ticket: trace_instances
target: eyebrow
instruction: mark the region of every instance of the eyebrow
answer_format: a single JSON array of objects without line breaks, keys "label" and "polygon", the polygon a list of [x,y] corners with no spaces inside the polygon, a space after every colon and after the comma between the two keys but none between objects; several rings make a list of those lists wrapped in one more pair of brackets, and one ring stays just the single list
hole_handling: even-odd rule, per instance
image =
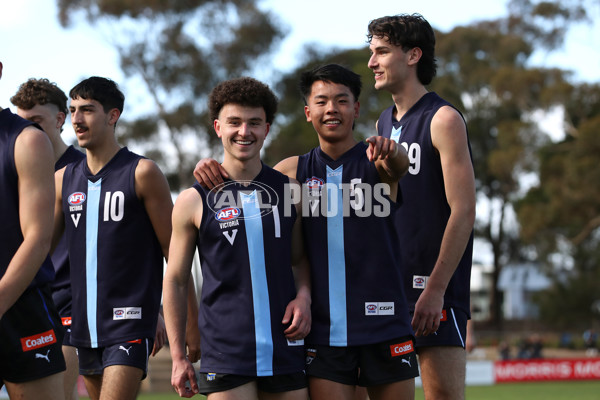
[{"label": "eyebrow", "polygon": [[78,108],[94,108],[97,106],[92,103],[85,103],[83,104],[76,106],[78,107],[71,105],[69,106],[69,110],[72,110]]}]

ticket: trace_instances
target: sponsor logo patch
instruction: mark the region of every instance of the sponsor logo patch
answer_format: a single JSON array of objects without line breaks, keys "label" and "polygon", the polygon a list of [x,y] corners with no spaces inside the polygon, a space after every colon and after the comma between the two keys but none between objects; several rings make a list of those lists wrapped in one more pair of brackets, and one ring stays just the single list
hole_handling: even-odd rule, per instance
[{"label": "sponsor logo patch", "polygon": [[304,339],[296,340],[291,340],[287,339],[288,346],[303,346],[304,344]]},{"label": "sponsor logo patch", "polygon": [[393,357],[400,356],[413,352],[414,350],[412,341],[407,341],[405,342],[391,345],[390,348],[392,358]]},{"label": "sponsor logo patch", "polygon": [[21,342],[23,351],[29,351],[41,348],[53,344],[57,342],[56,336],[54,330],[51,330],[41,333],[27,337],[21,338]]},{"label": "sponsor logo patch", "polygon": [[63,326],[71,326],[72,321],[71,317],[62,317],[61,320]]},{"label": "sponsor logo patch", "polygon": [[113,308],[113,320],[132,319],[142,319],[142,307],[123,307],[121,308]]},{"label": "sponsor logo patch", "polygon": [[446,310],[442,310],[442,312],[441,316],[440,321],[447,321],[447,315]]},{"label": "sponsor logo patch", "polygon": [[415,275],[414,277],[413,275],[413,288],[416,289],[425,289],[425,288],[427,284],[428,276],[419,276]]},{"label": "sponsor logo patch", "polygon": [[365,315],[371,316],[372,315],[395,315],[394,308],[394,302],[365,302]]}]

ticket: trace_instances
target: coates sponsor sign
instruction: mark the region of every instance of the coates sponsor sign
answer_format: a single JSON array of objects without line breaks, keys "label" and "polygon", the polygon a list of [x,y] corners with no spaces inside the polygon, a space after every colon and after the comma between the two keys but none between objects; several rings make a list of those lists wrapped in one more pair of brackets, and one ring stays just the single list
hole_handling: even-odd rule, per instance
[{"label": "coates sponsor sign", "polygon": [[29,351],[37,349],[56,343],[57,339],[55,334],[53,330],[48,331],[20,339],[21,341],[23,351]]},{"label": "coates sponsor sign", "polygon": [[593,359],[563,359],[541,360],[505,361],[501,361],[495,362],[494,368],[495,382],[540,381],[581,380],[600,380],[600,358]]}]

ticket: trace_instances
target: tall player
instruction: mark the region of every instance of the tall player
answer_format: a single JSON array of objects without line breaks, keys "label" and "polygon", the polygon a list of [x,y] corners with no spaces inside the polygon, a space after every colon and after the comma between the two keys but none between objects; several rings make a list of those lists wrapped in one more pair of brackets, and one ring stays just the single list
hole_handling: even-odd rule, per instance
[{"label": "tall player", "polygon": [[[0,108],[0,339],[0,387],[5,384],[10,398],[64,400],[63,379],[65,364],[61,349],[63,332],[59,317],[52,300],[48,285],[54,274],[48,254],[52,236],[52,199],[54,195],[52,146],[46,135],[36,125],[13,114],[7,109]],[[0,62],[0,78],[4,66]]]},{"label": "tall player", "polygon": [[368,28],[371,55],[368,64],[375,74],[375,88],[391,92],[394,104],[382,112],[377,125],[378,133],[399,143],[407,149],[411,164],[407,175],[399,183],[405,200],[397,215],[401,254],[400,266],[404,272],[405,288],[413,316],[412,323],[415,333],[425,397],[429,399],[464,399],[466,364],[465,340],[467,321],[470,316],[469,301],[475,207],[475,188],[473,167],[465,122],[461,115],[454,107],[426,88],[436,74],[436,65],[434,55],[435,39],[433,29],[422,16],[416,14],[384,17],[371,21]]},{"label": "tall player", "polygon": [[86,149],[86,159],[67,165],[56,173],[55,242],[64,226],[70,259],[73,302],[72,310],[71,341],[78,349],[80,371],[92,399],[107,398],[132,399],[136,397],[141,379],[146,376],[148,360],[155,336],[162,286],[163,257],[167,256],[171,230],[171,218],[172,203],[168,183],[155,163],[120,146],[115,138],[115,127],[123,109],[124,96],[113,81],[99,77],[92,77],[77,84],[70,92],[70,108],[71,120],[80,147]]},{"label": "tall player", "polygon": [[[318,134],[320,146],[307,154],[282,160],[275,168],[305,185],[309,200],[303,212],[303,225],[311,269],[313,326],[307,340],[307,369],[311,399],[354,399],[356,385],[365,386],[371,399],[414,399],[414,378],[418,373],[409,314],[404,293],[397,252],[397,236],[393,217],[397,208],[398,180],[406,171],[408,160],[404,149],[391,140],[375,136],[367,139],[367,143],[357,142],[353,134],[354,121],[359,115],[360,76],[341,66],[330,64],[301,74],[300,89],[305,102],[305,115]],[[225,171],[213,160],[202,160],[195,172],[196,178],[208,185],[218,183]]]},{"label": "tall player", "polygon": [[[172,384],[181,397],[190,397],[196,393],[208,394],[208,399],[307,399],[303,340],[310,330],[310,291],[307,262],[303,250],[299,213],[300,203],[285,209],[286,189],[293,180],[263,164],[260,158],[260,152],[276,112],[277,99],[268,86],[252,78],[239,78],[223,82],[215,87],[209,97],[209,108],[215,131],[222,142],[224,150],[223,168],[231,179],[213,190],[204,189],[197,184],[179,194],[173,213],[173,233],[170,250],[170,257],[164,281],[164,308],[173,363]],[[193,255],[197,246],[202,264],[203,285],[199,317],[202,359],[198,381],[193,367],[185,356],[183,339],[186,314],[185,299]]]},{"label": "tall player", "polygon": [[[84,154],[72,145],[68,146],[63,140],[61,135],[68,111],[67,106],[67,96],[58,86],[47,79],[30,79],[20,86],[16,94],[11,98],[11,102],[17,107],[17,114],[23,118],[39,124],[49,138],[54,151],[54,167],[56,171],[71,163],[84,158]],[[52,297],[60,315],[65,332],[62,349],[66,364],[64,387],[66,399],[78,399],[77,384],[79,373],[77,356],[75,347],[71,346],[70,337],[71,313],[71,296],[70,273],[66,241],[62,239],[52,253],[52,262],[55,272],[55,278],[51,285],[52,291]]]}]

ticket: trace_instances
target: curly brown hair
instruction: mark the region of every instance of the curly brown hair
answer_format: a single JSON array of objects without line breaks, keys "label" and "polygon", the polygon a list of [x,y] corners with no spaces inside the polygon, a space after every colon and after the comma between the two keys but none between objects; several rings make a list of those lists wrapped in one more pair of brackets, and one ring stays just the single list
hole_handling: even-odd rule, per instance
[{"label": "curly brown hair", "polygon": [[248,107],[260,107],[264,109],[266,117],[266,122],[270,124],[273,122],[275,114],[277,110],[277,98],[268,85],[249,77],[241,77],[222,82],[215,87],[211,92],[208,101],[210,122],[218,119],[221,109],[228,104],[235,104]]},{"label": "curly brown hair", "polygon": [[53,104],[62,112],[66,115],[68,114],[67,103],[67,95],[54,83],[45,78],[39,79],[32,78],[20,85],[20,86],[17,92],[10,100],[15,106],[24,110],[29,110],[38,105]]}]

